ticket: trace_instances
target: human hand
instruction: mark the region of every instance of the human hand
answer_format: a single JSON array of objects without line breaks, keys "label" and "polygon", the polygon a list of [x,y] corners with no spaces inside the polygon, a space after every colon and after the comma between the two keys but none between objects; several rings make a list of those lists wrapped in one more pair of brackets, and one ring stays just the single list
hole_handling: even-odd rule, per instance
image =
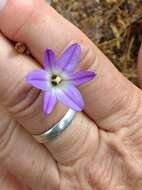
[{"label": "human hand", "polygon": [[[142,107],[142,92],[119,73],[111,63],[93,43],[82,33],[75,27],[63,18],[43,0],[27,0],[23,1],[15,0],[9,0],[4,8],[0,12],[0,103],[0,159],[1,169],[0,188],[6,190],[27,190],[31,189],[36,190],[94,190],[141,190],[142,178],[142,146],[141,142],[142,134]],[[89,69],[97,73],[96,80],[84,85],[80,89],[85,99],[85,109],[82,113],[78,113],[71,125],[59,137],[43,146],[33,139],[32,135],[37,134],[41,134],[62,118],[67,109],[59,102],[51,115],[47,117],[42,113],[42,94],[38,90],[34,89],[25,82],[25,78],[29,72],[42,66],[44,50],[48,47],[54,50],[57,56],[68,46],[76,42],[80,44],[82,49],[82,57],[80,65],[82,69]],[[17,54],[13,47],[4,35],[10,40],[24,42],[30,50],[35,60],[23,55]]]}]

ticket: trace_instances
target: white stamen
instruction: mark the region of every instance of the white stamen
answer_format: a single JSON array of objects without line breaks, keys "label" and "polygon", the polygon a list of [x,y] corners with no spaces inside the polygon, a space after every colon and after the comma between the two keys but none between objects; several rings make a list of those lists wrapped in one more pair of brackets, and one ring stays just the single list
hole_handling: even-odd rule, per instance
[{"label": "white stamen", "polygon": [[53,76],[52,74],[51,81],[52,85],[54,86],[58,86],[62,81],[62,79],[60,75],[58,75],[54,74]]}]

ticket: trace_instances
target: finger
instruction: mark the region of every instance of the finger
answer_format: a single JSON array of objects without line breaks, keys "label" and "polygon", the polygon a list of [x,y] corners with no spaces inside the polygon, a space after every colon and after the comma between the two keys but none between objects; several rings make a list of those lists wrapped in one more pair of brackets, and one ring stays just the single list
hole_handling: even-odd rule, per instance
[{"label": "finger", "polygon": [[56,164],[51,157],[45,148],[43,147],[39,144],[23,129],[20,126],[16,121],[11,118],[11,115],[0,106],[0,158],[0,162],[2,165],[4,167],[9,171],[22,183],[35,190],[44,189],[44,187],[51,189],[57,188],[58,180],[58,171],[56,167]]},{"label": "finger", "polygon": [[23,190],[30,190],[30,189],[18,181],[15,177],[16,176],[11,175],[8,171],[7,172],[5,168],[1,166],[0,169],[0,177],[1,175],[0,180],[0,189],[9,190],[20,190],[18,189]]},{"label": "finger", "polygon": [[[60,104],[57,105],[55,109],[53,114],[50,116],[54,118],[54,121],[50,120],[46,117],[44,115],[42,111],[42,94],[37,90],[32,88],[31,86],[27,85],[25,78],[29,72],[38,68],[37,63],[31,59],[28,58],[22,55],[18,55],[14,50],[12,45],[1,35],[0,36],[0,74],[1,72],[0,79],[0,100],[4,106],[6,106],[8,110],[14,114],[16,118],[20,120],[21,123],[24,123],[28,131],[32,131],[34,133],[32,134],[39,133],[40,133],[46,130],[55,122],[55,123],[62,117],[65,112],[64,110],[62,111]],[[44,122],[40,121],[45,121],[45,124]]]},{"label": "finger", "polygon": [[[81,90],[85,98],[86,107],[85,112],[101,127],[106,130],[115,130],[120,128],[123,126],[130,126],[135,118],[131,117],[133,110],[137,109],[139,102],[141,98],[141,92],[118,72],[110,62],[95,46],[87,37],[71,24],[63,18],[57,13],[51,7],[44,3],[38,8],[37,4],[30,0],[22,1],[14,0],[10,0],[5,7],[0,13],[0,28],[6,36],[7,35],[10,39],[17,41],[22,41],[26,43],[30,49],[34,57],[42,64],[43,58],[43,54],[44,50],[48,47],[52,48],[56,53],[56,55],[60,55],[63,50],[72,43],[77,42],[81,44],[82,50],[82,58],[81,65],[82,69],[89,69],[97,73],[97,77],[95,81],[88,84],[82,87]],[[15,10],[19,16],[17,18]],[[54,120],[51,116],[51,121]],[[22,10],[22,14],[20,14]]]},{"label": "finger", "polygon": [[[33,69],[37,67],[35,62],[27,57],[14,53],[13,48],[6,40],[2,35],[0,38],[0,73],[2,73],[0,76],[0,100],[7,110],[12,113],[12,114],[21,124],[24,128],[32,134],[37,134],[42,133],[47,130],[50,126],[51,122],[56,124],[58,120],[60,120],[63,115],[61,108],[60,110],[60,105],[57,105],[55,111],[54,109],[53,116],[54,120],[50,120],[50,118],[45,116],[42,111],[42,95],[37,90],[30,87],[26,83],[24,79],[29,71],[33,68]],[[85,117],[81,113],[76,115],[77,117],[67,131],[63,136],[53,143],[48,144],[48,148],[56,160],[65,161],[69,160],[73,160],[78,157],[82,154],[82,152],[88,151],[88,143],[90,148],[97,145],[98,139],[97,129],[94,125],[92,121]],[[85,144],[84,148],[80,149],[81,145]],[[81,151],[77,151],[78,148]],[[59,118],[57,121],[57,116]],[[89,136],[91,138],[86,138]],[[60,144],[62,146],[59,148]]]},{"label": "finger", "polygon": [[137,67],[138,75],[139,85],[141,89],[142,87],[142,44],[139,51],[138,60],[138,62]]}]

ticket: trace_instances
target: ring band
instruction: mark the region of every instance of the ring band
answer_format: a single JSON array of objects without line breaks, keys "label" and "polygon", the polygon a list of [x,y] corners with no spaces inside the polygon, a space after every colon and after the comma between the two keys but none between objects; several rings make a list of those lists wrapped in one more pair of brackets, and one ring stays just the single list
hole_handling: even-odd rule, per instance
[{"label": "ring band", "polygon": [[47,131],[40,135],[33,135],[34,138],[40,143],[46,143],[51,140],[52,140],[57,137],[67,128],[68,128],[68,127],[75,117],[75,116],[77,112],[71,109],[68,110],[68,111],[60,121]]}]

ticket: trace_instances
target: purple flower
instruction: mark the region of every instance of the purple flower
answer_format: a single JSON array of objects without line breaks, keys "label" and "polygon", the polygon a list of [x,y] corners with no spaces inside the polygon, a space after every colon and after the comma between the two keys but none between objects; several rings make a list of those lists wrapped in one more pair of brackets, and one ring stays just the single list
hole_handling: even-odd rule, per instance
[{"label": "purple flower", "polygon": [[49,49],[46,50],[44,56],[44,69],[40,69],[32,72],[27,76],[27,82],[31,84],[33,86],[43,91],[44,91],[44,112],[48,114],[52,111],[57,101],[58,100],[63,103],[68,107],[71,108],[76,111],[80,111],[83,110],[84,106],[84,102],[82,97],[79,91],[76,87],[77,86],[85,83],[91,80],[95,77],[95,73],[90,71],[85,71],[75,72],[75,70],[80,61],[81,49],[79,44],[73,44],[67,49],[65,51],[58,60],[57,60],[53,51]]}]

